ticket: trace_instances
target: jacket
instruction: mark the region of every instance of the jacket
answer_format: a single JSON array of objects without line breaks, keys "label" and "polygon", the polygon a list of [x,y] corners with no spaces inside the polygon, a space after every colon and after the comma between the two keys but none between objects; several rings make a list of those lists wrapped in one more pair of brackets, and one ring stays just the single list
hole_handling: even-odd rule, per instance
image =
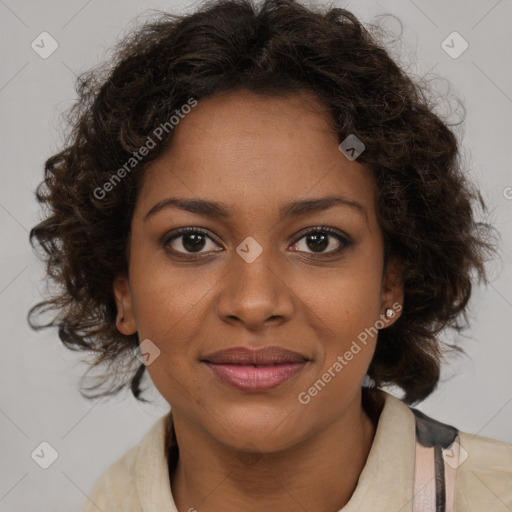
[{"label": "jacket", "polygon": [[[485,437],[462,432],[451,426],[437,421],[410,407],[391,394],[382,391],[385,400],[368,458],[358,480],[356,488],[349,501],[341,510],[345,512],[377,511],[388,512],[502,512],[512,509],[512,445]],[[170,485],[168,452],[173,439],[171,411],[159,419],[140,442],[111,465],[93,486],[81,512],[178,512],[174,502]]]}]

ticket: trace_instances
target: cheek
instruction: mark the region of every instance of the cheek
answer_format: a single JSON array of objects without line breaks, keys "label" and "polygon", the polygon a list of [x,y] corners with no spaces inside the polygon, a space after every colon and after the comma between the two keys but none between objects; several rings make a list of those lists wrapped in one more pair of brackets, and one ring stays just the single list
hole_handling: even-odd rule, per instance
[{"label": "cheek", "polygon": [[170,264],[160,261],[148,265],[148,259],[139,256],[138,261],[143,261],[143,265],[133,264],[131,282],[134,298],[134,305],[139,339],[142,344],[148,338],[156,348],[152,349],[158,354],[146,368],[154,384],[168,402],[179,402],[181,397],[190,397],[190,390],[198,391],[201,386],[201,382],[195,382],[195,374],[189,369],[197,357],[201,336],[205,335],[204,331],[205,319],[215,288],[219,286],[219,278],[211,272],[204,272],[200,278],[198,269],[171,268]]},{"label": "cheek", "polygon": [[327,293],[322,298],[318,294],[315,312],[316,332],[325,331],[319,337],[320,343],[317,355],[317,366],[308,383],[301,390],[297,397],[298,402],[303,405],[308,405],[308,414],[312,417],[325,415],[325,408],[332,408],[333,413],[347,405],[350,399],[358,390],[371,362],[375,349],[378,334],[380,306],[380,274],[367,272],[363,280],[360,273],[348,274],[341,274],[337,280],[331,280],[325,288]]},{"label": "cheek", "polygon": [[[334,372],[339,383],[345,379],[356,380],[364,376],[373,356],[377,339],[378,329],[382,327],[381,320],[381,271],[382,261],[373,257],[365,257],[361,251],[362,256],[347,259],[347,265],[324,279],[316,279],[312,276],[303,282],[303,293],[309,293],[308,305],[304,310],[312,312],[311,321],[316,323],[316,332],[323,330],[323,335],[319,337],[322,352],[317,354],[321,372],[330,371],[332,375],[325,377],[329,380]],[[365,253],[370,255],[379,253],[369,251]]]},{"label": "cheek", "polygon": [[[372,288],[361,287],[351,293],[340,292],[338,295],[332,294],[331,300],[324,310],[324,315],[330,314],[324,321],[330,328],[331,336],[324,341],[323,346],[324,352],[321,359],[321,372],[330,372],[331,378],[334,373],[342,376],[337,378],[338,384],[346,379],[352,382],[356,382],[364,376],[373,356],[377,338],[376,322],[378,318],[378,296]],[[329,380],[330,376],[324,376]]]},{"label": "cheek", "polygon": [[378,320],[381,312],[381,274],[379,261],[371,261],[366,265],[362,258],[355,258],[346,265],[329,274],[311,273],[302,277],[300,296],[308,298],[305,309],[313,312],[319,324],[325,326],[330,332],[329,345],[341,348]]},{"label": "cheek", "polygon": [[175,267],[163,257],[154,258],[151,264],[148,259],[140,258],[143,263],[134,267],[132,271],[132,288],[134,292],[135,310],[139,337],[154,339],[155,343],[166,346],[171,340],[178,346],[185,333],[191,335],[200,323],[201,313],[218,283],[213,273],[192,267]]}]

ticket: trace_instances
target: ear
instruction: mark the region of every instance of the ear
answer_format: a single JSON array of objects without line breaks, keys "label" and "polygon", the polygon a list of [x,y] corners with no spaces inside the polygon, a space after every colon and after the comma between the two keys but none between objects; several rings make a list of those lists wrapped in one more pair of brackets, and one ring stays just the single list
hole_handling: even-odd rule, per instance
[{"label": "ear", "polygon": [[[393,324],[401,315],[403,308],[404,297],[403,274],[403,267],[398,257],[388,261],[384,273],[381,288],[381,319],[385,322],[387,327]],[[392,309],[394,315],[389,318],[385,317],[385,312],[388,307]]]},{"label": "ear", "polygon": [[137,332],[137,328],[134,313],[133,303],[128,279],[127,277],[119,276],[114,281],[113,288],[117,309],[117,313],[116,326],[121,333],[127,335],[131,335]]}]

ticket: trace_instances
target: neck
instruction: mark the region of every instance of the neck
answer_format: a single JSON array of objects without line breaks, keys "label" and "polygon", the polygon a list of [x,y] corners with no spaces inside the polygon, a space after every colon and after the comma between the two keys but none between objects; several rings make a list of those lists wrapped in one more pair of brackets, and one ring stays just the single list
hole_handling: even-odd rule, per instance
[{"label": "neck", "polygon": [[365,395],[363,402],[360,395],[341,416],[313,436],[292,448],[276,453],[254,454],[242,453],[217,443],[190,426],[178,416],[173,417],[177,440],[179,444],[179,457],[171,472],[171,486],[174,500],[179,511],[196,510],[200,512],[267,511],[338,511],[348,502],[356,487],[359,476],[366,462],[374,437],[380,412],[378,404]]}]

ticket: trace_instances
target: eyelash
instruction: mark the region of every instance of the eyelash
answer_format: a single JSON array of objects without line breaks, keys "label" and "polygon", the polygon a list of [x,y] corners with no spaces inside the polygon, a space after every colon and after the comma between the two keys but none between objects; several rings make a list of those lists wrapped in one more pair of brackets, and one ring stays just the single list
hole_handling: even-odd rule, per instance
[{"label": "eyelash", "polygon": [[[308,228],[298,233],[296,240],[292,245],[296,244],[308,235],[320,233],[325,233],[334,237],[340,242],[340,248],[324,253],[306,253],[314,256],[315,259],[329,258],[340,254],[355,243],[347,236],[342,234],[333,228],[326,226],[318,226],[313,228]],[[198,256],[202,258],[201,253],[186,253],[166,248],[170,243],[184,235],[194,233],[199,233],[204,235],[215,243],[217,243],[213,238],[209,236],[208,231],[202,228],[196,227],[186,227],[178,230],[170,236],[165,236],[162,244],[166,251],[180,258],[189,259],[198,259]]]}]

